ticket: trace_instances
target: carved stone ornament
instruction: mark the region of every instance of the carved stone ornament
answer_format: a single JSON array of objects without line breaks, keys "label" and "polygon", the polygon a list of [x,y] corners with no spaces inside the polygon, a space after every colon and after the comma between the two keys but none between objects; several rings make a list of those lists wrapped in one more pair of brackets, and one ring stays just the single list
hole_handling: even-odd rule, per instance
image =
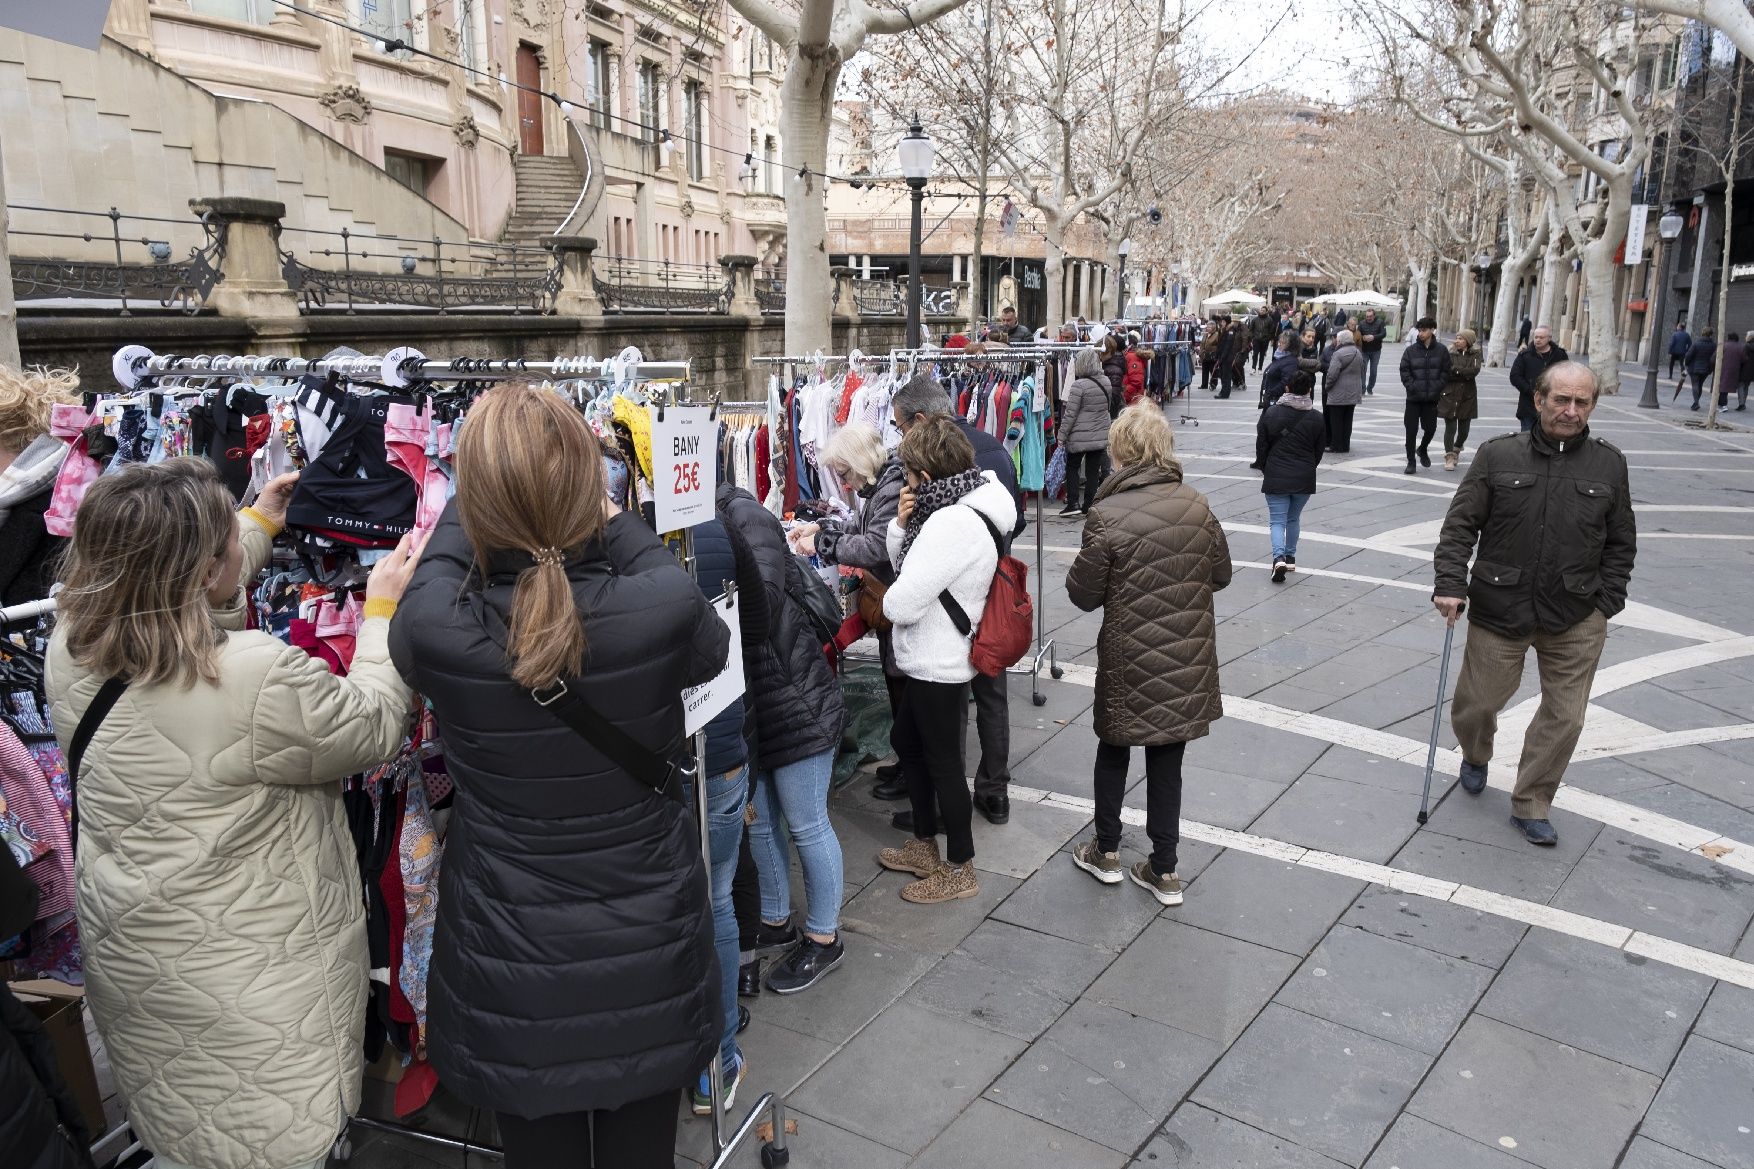
[{"label": "carved stone ornament", "polygon": [[334,87],[319,95],[318,102],[329,111],[330,116],[338,121],[355,124],[364,124],[373,110],[372,105],[356,84],[342,84]]},{"label": "carved stone ornament", "polygon": [[463,113],[453,125],[454,135],[459,145],[465,148],[473,148],[477,146],[480,136],[478,125],[472,114]]},{"label": "carved stone ornament", "polygon": [[695,212],[696,208],[691,196],[684,196],[683,200],[680,206],[680,214],[685,219],[691,218]]}]

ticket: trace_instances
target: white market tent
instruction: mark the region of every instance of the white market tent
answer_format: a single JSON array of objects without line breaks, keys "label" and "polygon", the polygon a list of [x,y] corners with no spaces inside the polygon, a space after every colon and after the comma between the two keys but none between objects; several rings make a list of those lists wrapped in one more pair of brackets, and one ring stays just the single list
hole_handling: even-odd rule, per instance
[{"label": "white market tent", "polygon": [[1402,304],[1399,300],[1368,289],[1361,289],[1353,291],[1322,296],[1315,298],[1320,303],[1336,306],[1351,307],[1372,307],[1382,309],[1399,309]]},{"label": "white market tent", "polygon": [[1201,303],[1201,308],[1229,306],[1240,306],[1258,309],[1267,303],[1264,298],[1240,288],[1234,288],[1204,299]]}]

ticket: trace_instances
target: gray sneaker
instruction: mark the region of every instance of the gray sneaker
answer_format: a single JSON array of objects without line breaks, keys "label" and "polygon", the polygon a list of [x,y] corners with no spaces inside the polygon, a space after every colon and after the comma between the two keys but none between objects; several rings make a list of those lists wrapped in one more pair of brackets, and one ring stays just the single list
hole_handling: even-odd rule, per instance
[{"label": "gray sneaker", "polygon": [[1459,775],[1462,788],[1469,794],[1478,795],[1486,788],[1488,776],[1488,764],[1474,764],[1464,760],[1461,764]]},{"label": "gray sneaker", "polygon": [[1124,879],[1122,866],[1117,852],[1100,852],[1097,842],[1093,839],[1078,844],[1071,855],[1074,864],[1105,884],[1117,884]]},{"label": "gray sneaker", "polygon": [[1183,886],[1176,874],[1157,876],[1148,859],[1137,862],[1127,873],[1135,883],[1148,890],[1164,906],[1180,906],[1183,902]]}]

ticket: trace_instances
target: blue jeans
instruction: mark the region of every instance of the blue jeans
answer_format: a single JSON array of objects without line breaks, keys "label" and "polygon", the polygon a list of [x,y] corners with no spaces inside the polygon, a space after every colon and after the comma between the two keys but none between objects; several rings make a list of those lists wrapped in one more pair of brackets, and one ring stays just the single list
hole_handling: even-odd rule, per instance
[{"label": "blue jeans", "polygon": [[1269,507],[1272,554],[1275,561],[1296,554],[1301,512],[1311,496],[1310,492],[1289,494],[1268,494],[1266,498]]},{"label": "blue jeans", "polygon": [[806,901],[805,932],[822,936],[836,936],[844,888],[842,851],[828,815],[827,800],[836,750],[832,749],[770,770],[757,768],[754,803],[757,817],[749,829],[751,849],[761,881],[761,917],[768,923],[782,923],[790,918],[789,848],[778,832],[782,819],[802,864]]},{"label": "blue jeans", "polygon": [[740,853],[744,823],[743,808],[748,785],[748,764],[707,779],[708,842],[711,859],[710,893],[713,912],[715,949],[718,960],[724,1012],[724,1027],[721,1039],[721,1059],[728,1073],[739,1050],[735,1039],[738,1022],[738,976],[740,964],[739,928],[733,911],[732,886]]},{"label": "blue jeans", "polygon": [[1377,380],[1378,368],[1381,356],[1381,349],[1366,351],[1363,354],[1366,364],[1365,391],[1372,394]]}]

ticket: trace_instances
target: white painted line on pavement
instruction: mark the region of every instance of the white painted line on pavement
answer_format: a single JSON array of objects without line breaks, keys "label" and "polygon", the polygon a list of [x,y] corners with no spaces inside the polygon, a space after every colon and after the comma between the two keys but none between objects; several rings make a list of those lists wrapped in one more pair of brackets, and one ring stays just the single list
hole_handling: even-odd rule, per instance
[{"label": "white painted line on pavement", "polygon": [[[1446,902],[1585,940],[1754,990],[1754,964],[1587,916],[1484,889],[1433,878],[1407,870],[1315,850],[1278,840],[1185,819],[1180,821],[1181,837],[1281,861],[1292,865],[1352,877],[1408,894]],[[1068,811],[1086,818],[1094,814],[1094,800],[1012,784],[1008,791],[1012,800]],[[1123,806],[1122,823],[1144,828],[1147,818],[1144,810]]]}]

